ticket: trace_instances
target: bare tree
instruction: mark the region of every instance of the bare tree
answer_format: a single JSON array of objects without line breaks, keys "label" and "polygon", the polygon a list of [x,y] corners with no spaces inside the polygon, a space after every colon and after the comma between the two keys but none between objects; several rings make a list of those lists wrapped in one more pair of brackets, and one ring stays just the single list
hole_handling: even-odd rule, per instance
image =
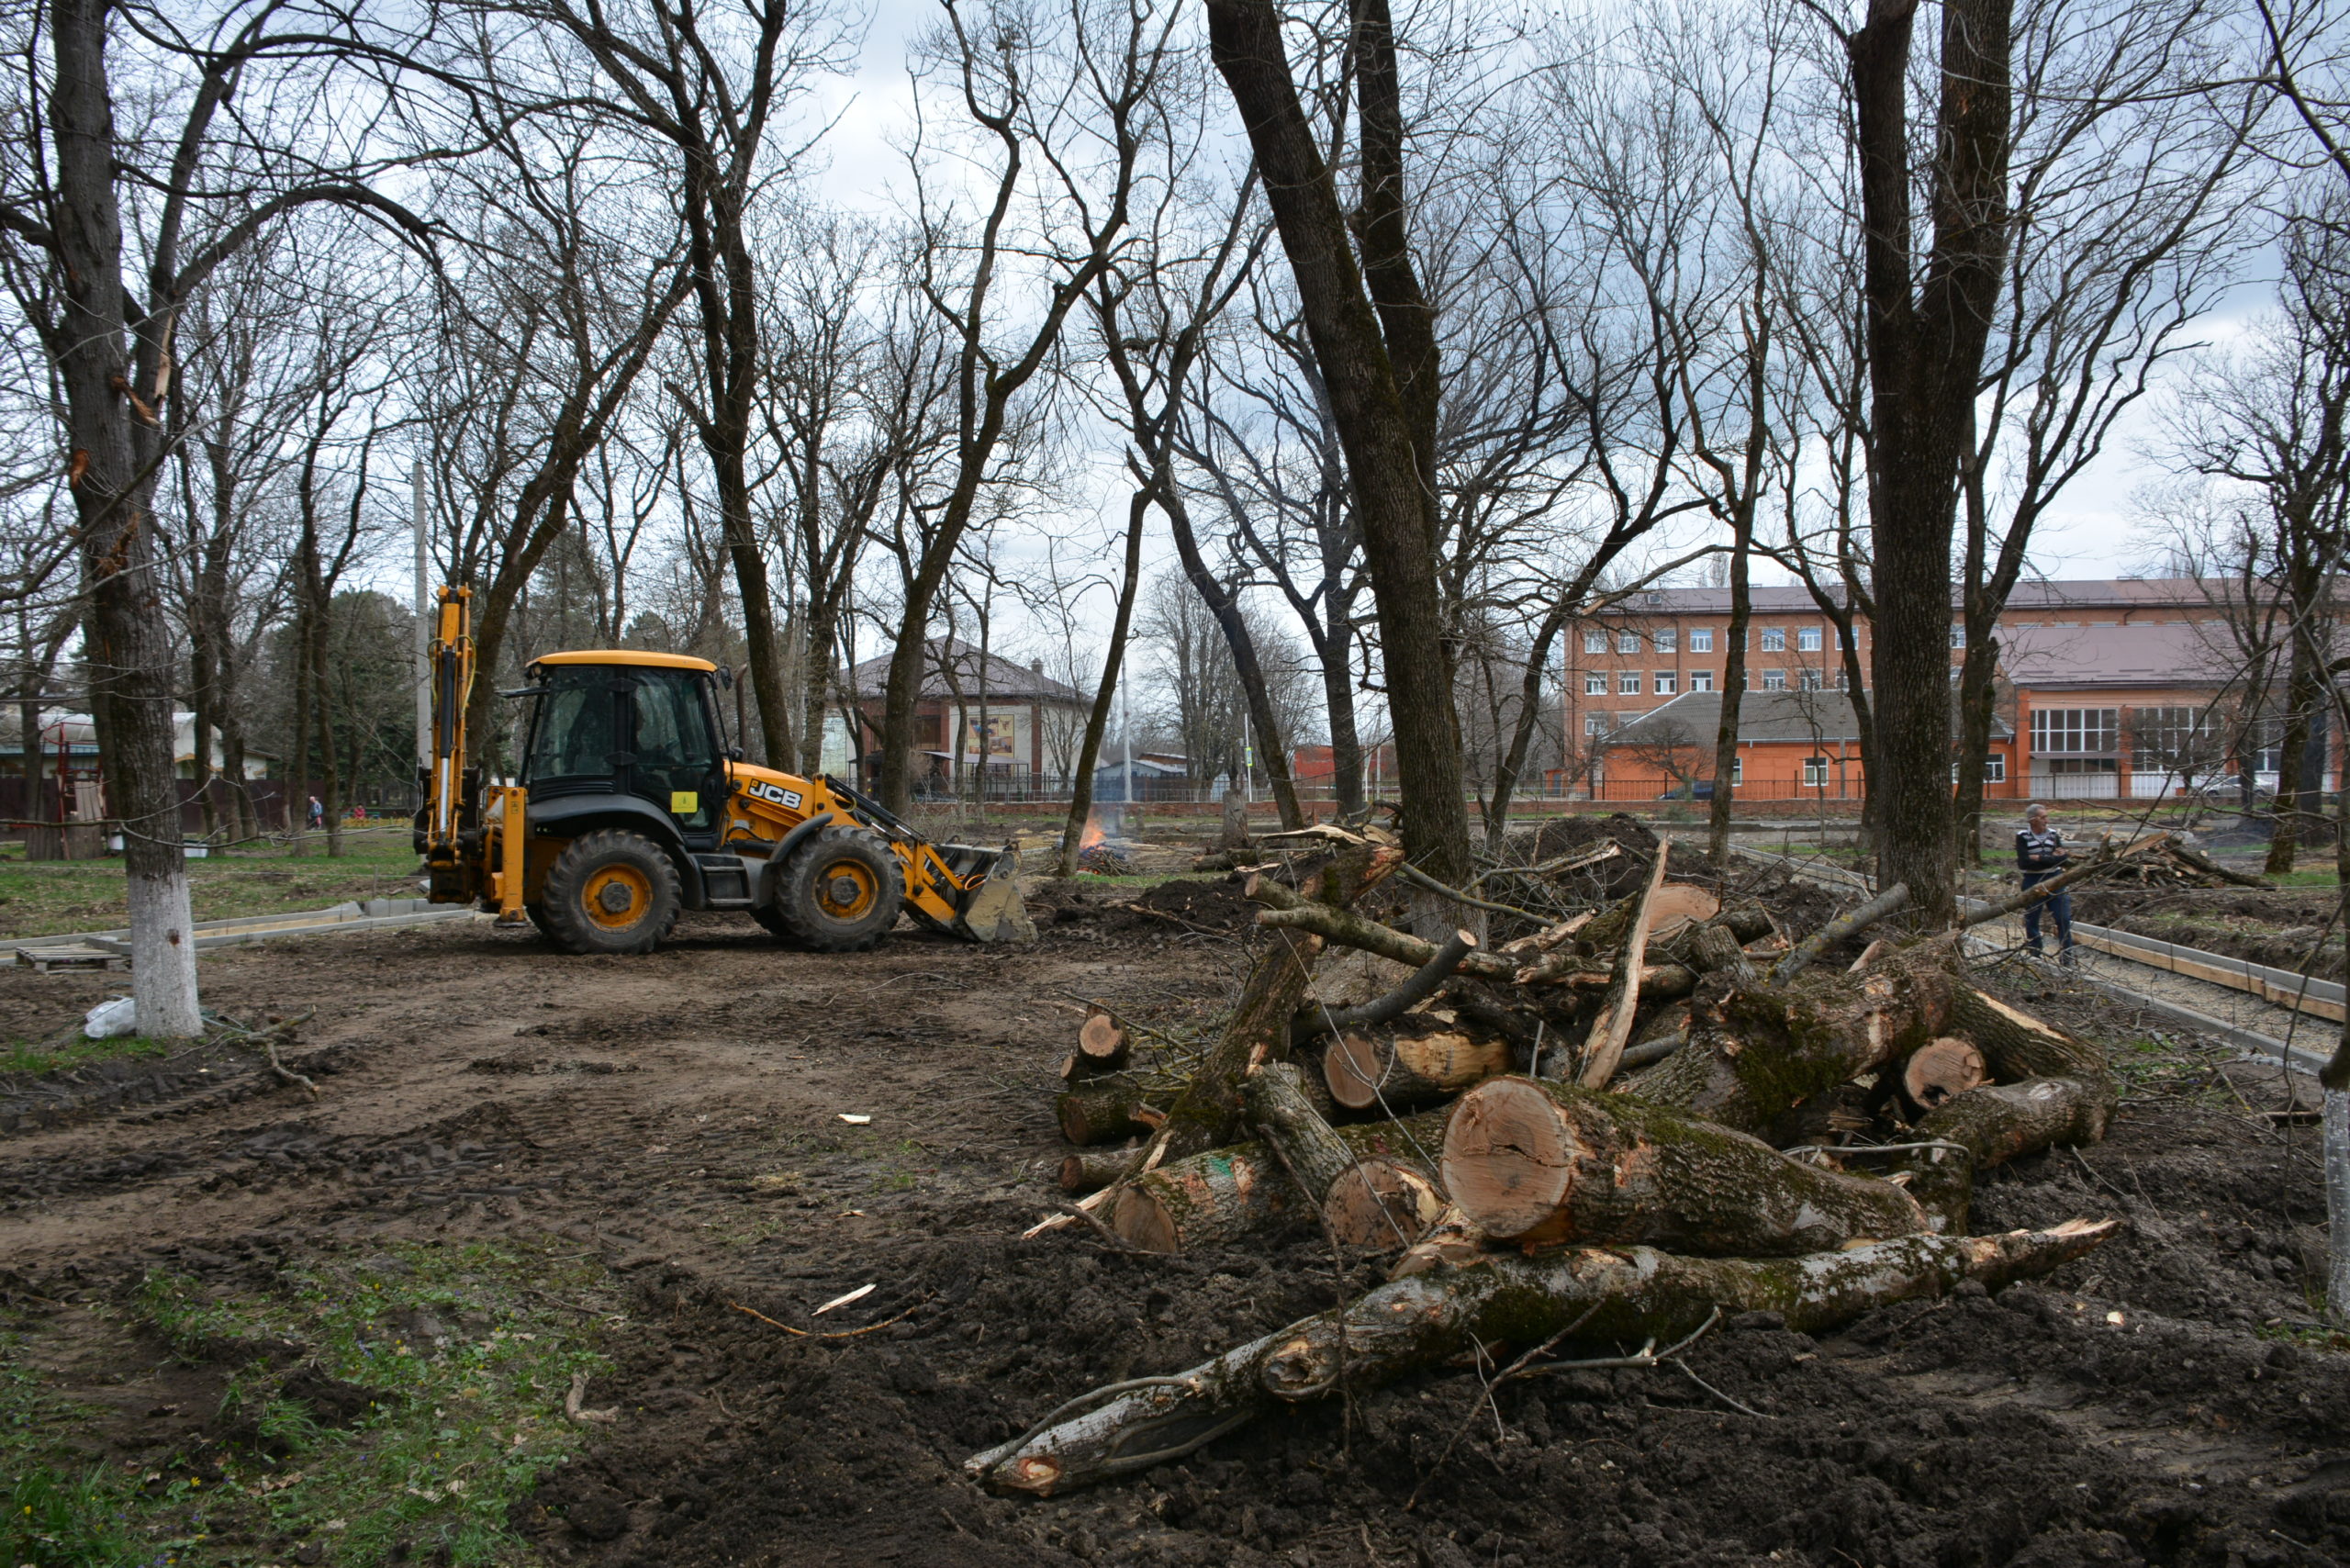
[{"label": "bare tree", "polygon": [[[170,394],[173,333],[182,306],[223,262],[293,210],[327,204],[421,232],[424,225],[367,183],[380,164],[368,153],[366,127],[349,128],[329,95],[338,62],[362,58],[374,69],[398,70],[397,50],[359,33],[337,15],[281,14],[278,6],[231,6],[199,39],[186,37],[169,15],[100,0],[62,0],[39,17],[28,39],[24,127],[39,130],[38,149],[13,152],[0,193],[0,238],[11,278],[54,277],[55,286],[16,289],[55,364],[63,396],[68,486],[76,510],[86,606],[84,646],[111,807],[123,823],[137,1013],[141,1033],[172,1038],[201,1032],[173,751],[173,656],[151,523],[155,486],[168,453],[161,410]],[[118,117],[118,64],[108,52],[118,18],[135,18],[142,41],[137,101],[152,121],[127,139]],[[301,156],[273,158],[271,147],[300,135]]]},{"label": "bare tree", "polygon": [[[1351,231],[1331,166],[1302,105],[1277,10],[1270,0],[1211,0],[1207,12],[1212,53],[1248,128],[1343,446],[1380,619],[1387,697],[1404,785],[1405,852],[1437,879],[1465,882],[1469,867],[1468,828],[1451,671],[1436,559],[1439,527],[1435,479],[1438,369],[1435,322],[1412,262],[1396,45],[1385,0],[1368,0],[1356,9],[1353,46],[1360,108],[1360,211]],[[1430,908],[1420,921],[1431,926],[1453,915]]]},{"label": "bare tree", "polygon": [[[1159,116],[1156,96],[1169,53],[1175,13],[1080,5],[1058,24],[990,4],[972,23],[957,4],[947,5],[948,28],[932,50],[977,138],[991,151],[994,179],[973,234],[968,215],[921,178],[922,292],[953,340],[953,472],[909,563],[884,697],[880,740],[880,798],[893,811],[910,804],[914,716],[932,610],[996,462],[1017,400],[1048,362],[1069,314],[1113,261],[1128,220],[1138,157]],[[1041,300],[1024,330],[1001,339],[1018,282],[1002,270],[1024,253],[1037,265]],[[1028,236],[1014,228],[1015,208],[1024,200],[1041,209]],[[1030,179],[1032,154],[1046,171]]]}]

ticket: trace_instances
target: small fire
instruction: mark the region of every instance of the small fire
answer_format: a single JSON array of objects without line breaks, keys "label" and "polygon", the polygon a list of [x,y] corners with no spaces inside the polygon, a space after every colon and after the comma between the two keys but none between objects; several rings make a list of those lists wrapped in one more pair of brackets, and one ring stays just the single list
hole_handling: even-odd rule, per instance
[{"label": "small fire", "polygon": [[1080,853],[1096,848],[1105,841],[1106,834],[1095,816],[1089,814],[1080,837]]}]

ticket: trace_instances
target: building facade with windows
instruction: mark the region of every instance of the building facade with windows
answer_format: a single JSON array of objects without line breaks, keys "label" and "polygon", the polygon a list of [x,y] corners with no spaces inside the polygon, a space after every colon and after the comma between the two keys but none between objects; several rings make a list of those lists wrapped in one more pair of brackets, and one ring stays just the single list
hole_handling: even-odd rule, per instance
[{"label": "building facade with windows", "polygon": [[[2222,715],[2243,665],[2224,607],[2225,589],[2190,577],[2042,582],[2018,586],[2000,623],[1994,728],[2009,735],[1986,760],[1986,793],[1995,798],[2155,798],[2214,784],[2244,765],[2274,777],[2274,750],[2231,756],[2245,728]],[[1728,667],[1729,595],[1728,588],[1663,588],[1635,593],[1570,631],[1562,675],[1565,733],[1580,783],[1596,789],[1653,747],[1614,737],[1672,703],[1679,724],[1697,715],[1681,698],[1717,691]],[[1748,692],[1830,695],[1844,690],[1851,676],[1837,624],[1802,587],[1755,587],[1745,645]],[[1865,680],[1874,651],[1867,619],[1851,617],[1852,661]],[[1953,679],[1965,650],[1955,594],[1950,639]],[[1772,767],[1773,787],[1802,778],[1800,760]],[[2326,789],[2335,788],[2340,745],[2328,744]],[[1627,782],[1636,789],[1661,776],[1638,767]],[[1850,757],[1833,762],[1839,780],[1852,782]],[[1850,717],[1848,703],[1797,705],[1840,711]]]}]

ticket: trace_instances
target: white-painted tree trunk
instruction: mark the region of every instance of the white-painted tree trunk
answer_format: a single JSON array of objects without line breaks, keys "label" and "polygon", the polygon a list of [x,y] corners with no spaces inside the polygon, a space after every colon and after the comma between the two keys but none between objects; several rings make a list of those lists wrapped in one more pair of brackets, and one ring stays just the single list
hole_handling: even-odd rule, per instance
[{"label": "white-painted tree trunk", "polygon": [[132,954],[132,990],[139,1034],[152,1038],[191,1037],[202,1034],[189,886],[185,868],[163,874],[131,873],[128,879],[129,919]]},{"label": "white-painted tree trunk", "polygon": [[2323,1093],[2322,1133],[2322,1166],[2329,1217],[2327,1315],[2336,1326],[2350,1328],[2350,1088],[2327,1088]]}]

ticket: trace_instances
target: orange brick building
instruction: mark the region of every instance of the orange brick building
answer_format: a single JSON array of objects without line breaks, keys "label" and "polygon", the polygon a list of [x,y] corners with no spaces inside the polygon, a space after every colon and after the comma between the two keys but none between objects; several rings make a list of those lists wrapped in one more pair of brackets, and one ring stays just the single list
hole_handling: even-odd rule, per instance
[{"label": "orange brick building", "polygon": [[[2000,625],[1993,750],[1986,761],[1986,796],[1997,798],[2163,798],[2244,765],[2274,776],[2274,751],[2224,757],[2217,709],[2238,681],[2237,656],[2222,607],[2198,579],[2052,581],[2018,586]],[[1671,588],[1640,592],[1571,632],[1563,673],[1564,718],[1571,756],[1582,761],[1563,785],[1612,798],[1642,799],[1707,775],[1719,701],[1681,701],[1717,693],[1727,666],[1729,611],[1728,588]],[[1746,691],[1788,698],[1742,705],[1740,787],[1762,798],[1858,798],[1862,784],[1851,704],[1837,698],[1847,678],[1833,624],[1799,586],[1753,588],[1746,653]],[[1704,766],[1667,760],[1659,738],[1700,727]],[[1871,633],[1864,618],[1853,627],[1861,669],[1869,668]],[[1964,652],[1956,604],[1950,635],[1953,677]],[[2326,789],[2339,771],[2331,759]]]}]

